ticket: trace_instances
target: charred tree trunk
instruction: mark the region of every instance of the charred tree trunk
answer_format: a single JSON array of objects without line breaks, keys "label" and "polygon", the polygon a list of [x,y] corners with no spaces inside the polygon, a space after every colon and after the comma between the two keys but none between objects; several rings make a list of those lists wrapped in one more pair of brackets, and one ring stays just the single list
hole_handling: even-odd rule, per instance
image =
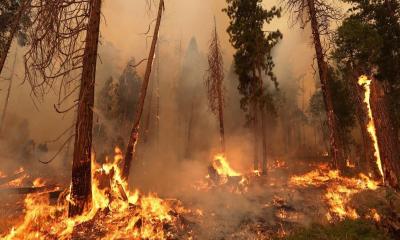
[{"label": "charred tree trunk", "polygon": [[258,143],[259,142],[258,137],[259,132],[258,125],[258,119],[257,103],[254,99],[253,101],[252,112],[253,117],[252,121],[253,125],[253,162],[254,170],[257,171],[259,170],[259,160],[258,156],[259,152]]},{"label": "charred tree trunk", "polygon": [[9,100],[11,91],[12,85],[15,69],[16,60],[17,56],[17,51],[16,51],[14,59],[13,64],[9,81],[9,85],[7,91],[6,98],[4,104],[3,110],[2,113],[2,117],[0,123],[0,137],[1,137],[3,130],[3,129],[5,125],[6,115],[8,107]]},{"label": "charred tree trunk", "polygon": [[72,177],[71,196],[73,201],[69,205],[69,216],[72,217],[82,214],[85,208],[89,203],[91,195],[91,158],[92,138],[93,116],[95,81],[97,56],[99,37],[99,33],[101,10],[101,0],[91,0],[90,5],[89,21],[86,36],[85,51],[84,51],[82,75],[79,97],[79,103],[77,113],[77,119],[75,133],[75,138],[72,169]]},{"label": "charred tree trunk", "polygon": [[357,119],[360,126],[362,140],[363,142],[364,168],[369,172],[373,171],[375,176],[379,176],[378,170],[373,163],[374,161],[374,154],[372,150],[374,149],[373,143],[369,134],[366,127],[368,124],[366,117],[368,115],[364,105],[363,94],[363,90],[358,83],[358,77],[361,75],[356,72],[351,76],[347,78],[348,84],[353,93],[352,100],[355,106],[356,114]]},{"label": "charred tree trunk", "polygon": [[381,83],[374,79],[371,84],[371,106],[375,124],[376,126],[376,132],[382,164],[383,166],[384,176],[389,185],[398,190],[399,188],[399,180],[400,174],[399,161],[400,157],[399,148],[399,140],[397,137],[397,133],[393,130],[395,129],[391,120],[387,102],[387,97]]},{"label": "charred tree trunk", "polygon": [[140,122],[143,111],[146,95],[153,63],[158,37],[159,29],[161,24],[162,14],[164,10],[164,0],[160,0],[159,5],[158,14],[153,36],[152,42],[148,59],[143,83],[141,87],[141,90],[138,105],[136,109],[136,113],[129,140],[123,164],[122,176],[126,179],[128,179],[131,165],[133,159],[135,154],[135,148],[138,140],[139,134],[139,130]]},{"label": "charred tree trunk", "polygon": [[325,60],[323,51],[319,29],[319,24],[317,19],[315,6],[314,0],[307,0],[308,7],[310,16],[311,24],[314,46],[316,51],[316,55],[318,66],[319,74],[324,101],[325,106],[327,114],[328,127],[330,132],[330,136],[331,152],[333,159],[335,167],[341,169],[345,166],[344,161],[343,150],[340,143],[341,143],[335,114],[334,112],[332,95],[331,91],[329,87],[328,70],[328,66]]},{"label": "charred tree trunk", "polygon": [[27,8],[28,5],[30,1],[26,0],[25,1],[21,1],[21,5],[20,6],[13,22],[12,23],[10,35],[8,37],[7,41],[2,50],[2,54],[0,57],[0,73],[1,75],[7,56],[9,51],[11,47],[12,42],[16,33],[17,33],[19,26],[21,18]]},{"label": "charred tree trunk", "polygon": [[[267,173],[267,143],[266,136],[265,117],[265,112],[264,103],[260,103],[259,105],[260,109],[261,123],[261,128],[262,148],[262,168],[261,170],[263,175],[266,175]],[[260,67],[258,69],[258,73],[259,87],[262,97],[264,93],[263,86],[262,72]]]}]

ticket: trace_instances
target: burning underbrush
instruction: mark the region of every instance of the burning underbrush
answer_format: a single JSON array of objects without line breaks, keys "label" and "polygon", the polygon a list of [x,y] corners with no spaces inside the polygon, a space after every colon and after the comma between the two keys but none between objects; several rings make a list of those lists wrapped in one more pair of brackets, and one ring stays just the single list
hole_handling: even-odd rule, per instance
[{"label": "burning underbrush", "polygon": [[[182,230],[184,226],[180,218],[180,213],[187,212],[178,200],[162,200],[154,194],[143,196],[137,190],[132,192],[128,190],[126,182],[122,180],[119,168],[119,163],[122,158],[122,152],[116,147],[114,161],[110,161],[98,166],[93,160],[92,193],[91,207],[81,216],[73,218],[68,218],[68,204],[72,203],[67,190],[61,193],[56,205],[52,204],[48,193],[42,193],[28,194],[24,201],[25,208],[23,221],[14,227],[2,239],[69,239],[73,238],[84,239],[166,239],[177,238],[178,234],[184,233],[188,239],[190,233]],[[34,187],[44,186],[44,182],[38,180],[34,182]]]},{"label": "burning underbrush", "polygon": [[[52,191],[33,192],[24,199],[24,212],[12,229],[3,234],[3,239],[189,239],[270,239],[285,238],[294,234],[301,236],[300,230],[320,223],[321,229],[335,229],[339,226],[359,226],[358,222],[347,225],[347,221],[364,221],[387,233],[398,233],[400,225],[399,195],[363,174],[352,177],[342,176],[338,171],[330,169],[326,164],[311,165],[306,163],[293,164],[280,160],[272,161],[266,176],[251,171],[244,173],[234,170],[223,155],[215,155],[208,168],[208,176],[194,184],[187,183],[195,187],[182,190],[181,194],[162,199],[155,194],[141,195],[138,190],[130,191],[120,175],[119,164],[122,158],[122,152],[117,148],[113,159],[108,159],[101,165],[93,162],[92,204],[81,217],[68,218],[69,190],[63,191],[56,200],[51,195]],[[32,181],[33,189],[50,186],[43,179]]]}]

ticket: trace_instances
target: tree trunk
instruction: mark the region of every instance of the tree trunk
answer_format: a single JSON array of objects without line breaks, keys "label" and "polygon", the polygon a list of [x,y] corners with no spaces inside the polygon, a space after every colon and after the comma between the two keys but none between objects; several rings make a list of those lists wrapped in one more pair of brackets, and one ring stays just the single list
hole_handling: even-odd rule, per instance
[{"label": "tree trunk", "polygon": [[316,52],[319,74],[324,101],[325,106],[327,114],[327,118],[330,135],[331,152],[333,159],[335,167],[341,169],[345,166],[344,161],[343,150],[340,143],[340,140],[336,118],[334,111],[333,105],[333,101],[331,91],[329,88],[328,71],[328,67],[327,63],[324,58],[319,29],[319,24],[317,19],[314,0],[307,0],[311,23],[312,32],[314,45]]},{"label": "tree trunk", "polygon": [[379,176],[379,171],[374,164],[370,164],[374,162],[374,154],[372,150],[374,149],[373,143],[367,129],[367,125],[368,125],[366,117],[368,116],[367,111],[365,108],[364,103],[363,95],[363,90],[358,83],[358,78],[361,74],[356,71],[350,77],[346,78],[350,87],[352,91],[352,100],[355,107],[357,119],[360,126],[363,145],[364,163],[364,168],[369,172],[373,172],[375,176]]},{"label": "tree trunk", "polygon": [[13,79],[14,77],[15,67],[17,55],[17,50],[16,50],[14,59],[13,64],[9,81],[9,85],[7,91],[6,97],[2,113],[2,117],[0,123],[0,137],[1,137],[5,124],[6,115],[8,107],[9,100],[12,86]]},{"label": "tree trunk", "polygon": [[101,0],[91,0],[90,5],[89,22],[86,37],[85,49],[83,59],[83,65],[81,83],[79,97],[79,103],[77,113],[77,119],[75,133],[75,138],[72,169],[72,182],[71,191],[72,203],[69,204],[69,217],[73,217],[82,214],[85,208],[89,203],[91,195],[91,158],[92,138],[93,116],[95,81],[98,44],[99,38],[99,33],[101,10]]},{"label": "tree trunk", "polygon": [[[266,175],[267,173],[267,143],[266,136],[265,117],[265,111],[264,104],[259,104],[260,109],[261,121],[261,128],[262,148],[262,168],[261,170],[263,175]],[[264,92],[263,87],[263,83],[262,72],[260,67],[258,67],[258,71],[259,89],[261,90],[261,94],[263,97]]]},{"label": "tree trunk", "polygon": [[399,148],[400,144],[395,131],[393,130],[395,129],[391,120],[387,102],[387,97],[381,83],[374,79],[373,78],[371,85],[371,106],[373,114],[380,154],[383,167],[385,181],[389,182],[389,185],[396,189],[399,189],[399,180],[400,174],[399,161],[400,157]]},{"label": "tree trunk", "polygon": [[187,159],[190,158],[192,149],[191,148],[192,133],[192,129],[194,117],[194,109],[195,97],[193,97],[191,107],[189,118],[188,126],[187,130],[187,134],[186,138],[187,138],[186,144],[185,153],[184,157]]},{"label": "tree trunk", "polygon": [[153,63],[155,51],[157,43],[159,30],[161,24],[162,14],[164,10],[164,0],[160,0],[159,5],[158,14],[153,36],[152,42],[148,59],[143,83],[141,87],[141,90],[138,105],[137,105],[135,117],[130,136],[125,156],[124,158],[122,176],[127,180],[129,176],[130,167],[135,154],[135,150],[139,135],[139,131],[140,121],[143,111],[146,95]]},{"label": "tree trunk", "polygon": [[2,50],[2,54],[0,57],[0,75],[1,75],[8,53],[11,47],[12,42],[16,33],[17,33],[21,18],[27,7],[30,1],[26,0],[25,1],[21,1],[21,4],[16,15],[11,27],[11,31],[9,34],[7,41]]},{"label": "tree trunk", "polygon": [[226,154],[225,136],[224,119],[224,109],[223,102],[222,85],[222,81],[220,85],[219,84],[218,95],[218,104],[219,122],[220,141],[221,146],[221,150],[223,154]]},{"label": "tree trunk", "polygon": [[259,162],[258,155],[259,151],[258,144],[258,136],[259,132],[258,123],[258,119],[257,103],[254,99],[253,102],[252,110],[253,120],[252,118],[253,126],[253,133],[254,137],[253,144],[253,162],[254,170],[257,171],[259,170]]},{"label": "tree trunk", "polygon": [[145,123],[143,135],[143,141],[145,144],[148,140],[149,136],[149,132],[151,123],[152,109],[152,103],[154,87],[153,85],[151,88],[148,104],[148,110],[147,115],[145,119]]}]

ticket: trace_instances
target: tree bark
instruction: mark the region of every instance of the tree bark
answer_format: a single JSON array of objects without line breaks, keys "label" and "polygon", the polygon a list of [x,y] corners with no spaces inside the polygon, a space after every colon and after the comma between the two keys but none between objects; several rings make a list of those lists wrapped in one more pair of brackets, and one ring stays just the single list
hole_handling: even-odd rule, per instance
[{"label": "tree bark", "polygon": [[2,117],[0,123],[0,137],[1,137],[5,124],[7,110],[12,86],[13,79],[14,77],[16,60],[17,56],[17,50],[16,50],[14,59],[13,64],[9,81],[9,85],[7,91],[6,97],[2,113]]},{"label": "tree bark", "polygon": [[354,104],[356,112],[356,115],[360,128],[363,145],[364,162],[364,166],[367,171],[373,172],[375,176],[379,176],[379,170],[372,164],[374,161],[374,154],[372,150],[374,149],[373,143],[367,129],[368,122],[366,118],[368,115],[366,108],[365,110],[363,95],[363,90],[358,83],[358,79],[360,75],[357,70],[352,75],[347,78],[348,84],[352,92],[352,100]]},{"label": "tree bark", "polygon": [[21,1],[21,4],[19,8],[16,16],[12,24],[11,29],[10,35],[9,35],[6,43],[3,49],[2,50],[2,54],[0,57],[0,75],[1,75],[7,56],[12,44],[12,42],[16,33],[17,33],[21,18],[25,11],[30,1],[26,0],[25,1]]},{"label": "tree bark", "polygon": [[139,136],[139,132],[140,122],[143,111],[146,95],[153,63],[155,51],[157,43],[159,30],[161,24],[162,14],[164,10],[164,0],[160,0],[159,5],[158,14],[153,36],[151,47],[148,59],[143,83],[141,87],[141,90],[138,105],[137,105],[135,117],[130,136],[125,156],[124,158],[122,175],[125,180],[127,180],[129,176],[130,169],[133,158],[134,158],[136,145]]},{"label": "tree bark", "polygon": [[331,152],[333,159],[335,167],[341,169],[345,166],[344,161],[343,150],[340,143],[341,143],[337,125],[336,116],[334,112],[332,94],[329,88],[328,70],[328,66],[325,60],[323,51],[319,29],[319,24],[317,18],[314,0],[307,0],[308,7],[310,16],[313,39],[316,55],[318,66],[319,74],[321,85],[327,116],[328,125],[330,133]]},{"label": "tree bark", "polygon": [[[261,171],[263,175],[266,175],[267,173],[267,144],[266,135],[265,116],[265,111],[264,104],[259,104],[259,108],[261,117],[261,128],[262,148],[262,166]],[[263,87],[263,81],[261,68],[259,66],[258,71],[259,88],[261,92],[261,96],[263,96],[264,92]]]},{"label": "tree bark", "polygon": [[394,130],[395,128],[391,120],[387,101],[387,97],[381,83],[374,79],[373,78],[371,85],[371,107],[375,124],[377,137],[381,159],[383,167],[385,181],[389,182],[389,185],[398,190],[399,190],[399,186],[400,168],[398,163],[400,158],[399,147],[399,139],[397,138],[397,134]]},{"label": "tree bark", "polygon": [[258,136],[259,132],[258,123],[258,118],[257,104],[256,100],[252,100],[254,101],[252,104],[252,113],[253,117],[252,121],[253,125],[253,162],[254,170],[257,171],[259,170],[259,160],[258,156],[259,152],[258,143]]},{"label": "tree bark", "polygon": [[85,208],[90,201],[91,193],[91,161],[92,139],[93,115],[95,82],[97,55],[99,38],[99,34],[101,10],[101,0],[91,0],[90,5],[89,21],[86,36],[85,51],[84,49],[82,76],[79,97],[79,103],[77,113],[77,119],[75,133],[75,138],[72,169],[72,182],[71,191],[72,203],[69,204],[69,217],[73,217],[82,214]]}]

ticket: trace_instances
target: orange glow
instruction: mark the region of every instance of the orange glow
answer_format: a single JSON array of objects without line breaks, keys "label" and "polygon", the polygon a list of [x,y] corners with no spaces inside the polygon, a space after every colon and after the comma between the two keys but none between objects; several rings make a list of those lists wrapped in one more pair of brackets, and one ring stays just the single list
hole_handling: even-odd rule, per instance
[{"label": "orange glow", "polygon": [[367,175],[361,174],[356,178],[352,178],[342,177],[338,170],[331,170],[324,168],[320,168],[300,176],[293,176],[290,180],[290,184],[293,186],[303,187],[312,186],[319,186],[326,185],[327,187],[326,192],[324,196],[325,200],[329,207],[329,211],[326,215],[328,221],[333,221],[335,217],[341,220],[347,218],[354,219],[359,218],[359,216],[355,209],[348,205],[352,196],[357,193],[366,190],[376,190],[378,187],[378,183],[370,179]]},{"label": "orange glow", "polygon": [[[92,158],[92,200],[90,209],[80,216],[73,218],[68,218],[68,205],[71,201],[69,194],[55,206],[51,205],[48,194],[28,194],[25,200],[25,213],[24,220],[17,226],[12,228],[8,235],[1,237],[6,240],[17,239],[49,239],[50,235],[57,239],[71,239],[74,229],[81,224],[90,221],[101,221],[98,226],[103,226],[106,231],[99,239],[166,239],[168,234],[164,228],[165,224],[175,224],[176,216],[171,214],[172,207],[165,201],[159,198],[154,193],[147,196],[140,196],[139,191],[129,191],[127,184],[121,176],[121,172],[119,166],[123,156],[121,150],[116,147],[114,159],[111,162],[107,161],[102,165],[97,164]],[[41,179],[36,179],[33,183],[35,187],[44,186],[45,182]],[[183,206],[178,209],[174,209],[175,212],[184,211]],[[109,184],[104,187],[104,182],[108,182]]]},{"label": "orange glow", "polygon": [[226,157],[222,154],[217,154],[214,158],[213,162],[212,163],[213,166],[220,176],[221,175],[228,176],[232,177],[235,176],[239,176],[242,175],[231,168],[229,163],[227,162]]},{"label": "orange glow", "polygon": [[374,120],[370,101],[371,95],[371,80],[370,80],[364,75],[359,78],[358,84],[363,87],[365,91],[364,98],[364,103],[366,103],[368,111],[368,117],[369,121],[367,127],[367,129],[372,139],[374,147],[374,154],[378,168],[384,182],[384,174],[381,159],[379,148],[379,146],[376,134],[376,129]]}]

